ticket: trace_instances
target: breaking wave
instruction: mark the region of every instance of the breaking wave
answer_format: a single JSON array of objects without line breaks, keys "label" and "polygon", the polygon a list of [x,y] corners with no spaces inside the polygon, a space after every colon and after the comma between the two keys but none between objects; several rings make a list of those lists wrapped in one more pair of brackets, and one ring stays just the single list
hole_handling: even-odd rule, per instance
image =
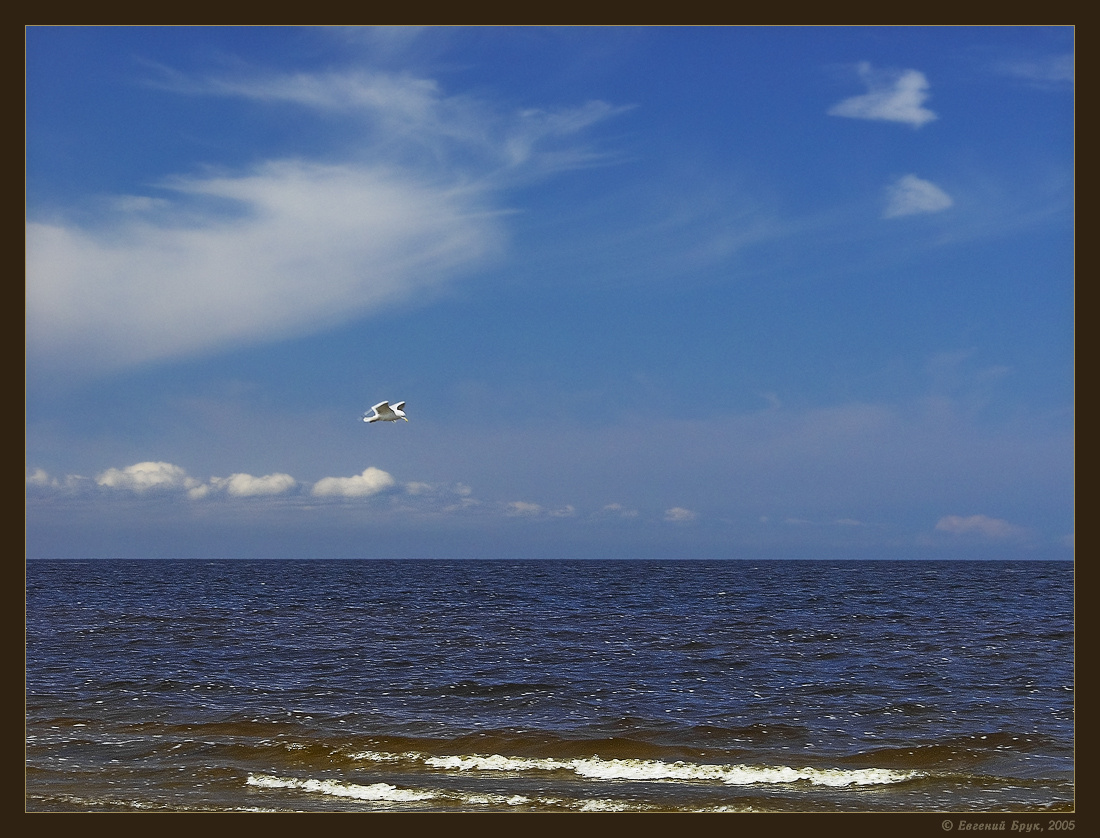
[{"label": "breaking wave", "polygon": [[588,779],[627,781],[660,781],[715,782],[733,786],[806,782],[813,785],[834,787],[878,785],[905,782],[923,776],[922,772],[875,768],[849,769],[777,766],[754,766],[739,764],[709,764],[640,759],[603,759],[596,757],[570,759],[532,758],[496,755],[431,756],[417,753],[397,754],[366,751],[350,755],[355,760],[392,763],[406,761],[418,763],[432,768],[452,771],[513,772],[536,771],[568,771]]}]

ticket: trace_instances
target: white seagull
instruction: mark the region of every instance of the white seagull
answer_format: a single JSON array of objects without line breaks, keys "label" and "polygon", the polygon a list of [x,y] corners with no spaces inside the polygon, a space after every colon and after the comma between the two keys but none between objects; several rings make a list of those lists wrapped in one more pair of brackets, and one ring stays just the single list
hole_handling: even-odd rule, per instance
[{"label": "white seagull", "polygon": [[384,401],[372,407],[373,415],[369,414],[364,414],[363,419],[364,422],[372,423],[378,421],[394,421],[401,419],[408,421],[403,409],[406,403],[402,401],[391,407],[388,401]]}]

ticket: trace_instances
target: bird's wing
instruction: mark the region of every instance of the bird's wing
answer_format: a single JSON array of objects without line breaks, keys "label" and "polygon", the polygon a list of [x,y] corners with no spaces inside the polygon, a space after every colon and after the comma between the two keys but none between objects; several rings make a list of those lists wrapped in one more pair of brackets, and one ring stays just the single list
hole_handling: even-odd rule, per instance
[{"label": "bird's wing", "polygon": [[372,408],[378,415],[383,416],[394,415],[389,405],[388,401],[383,401]]},{"label": "bird's wing", "polygon": [[397,403],[394,407],[395,410],[403,410],[405,406],[406,402],[402,400],[402,402]]}]

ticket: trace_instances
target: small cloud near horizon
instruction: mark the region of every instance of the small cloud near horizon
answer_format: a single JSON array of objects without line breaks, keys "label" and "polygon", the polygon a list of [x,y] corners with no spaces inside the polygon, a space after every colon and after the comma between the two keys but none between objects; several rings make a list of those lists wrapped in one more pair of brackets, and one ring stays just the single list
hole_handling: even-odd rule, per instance
[{"label": "small cloud near horizon", "polygon": [[673,507],[666,510],[664,519],[671,522],[682,523],[693,521],[699,517],[697,513],[691,510],[681,507]]},{"label": "small cloud near horizon", "polygon": [[953,515],[942,517],[935,526],[936,531],[962,536],[977,536],[997,540],[1015,539],[1020,537],[1026,532],[1023,528],[1016,526],[1005,520],[982,515],[962,516]]},{"label": "small cloud near horizon", "polygon": [[[230,495],[236,497],[271,496],[286,493],[298,485],[296,480],[288,474],[278,473],[257,477],[244,473],[236,473],[227,478],[212,477],[209,484],[209,490],[224,490]],[[200,496],[193,489],[192,497]]]},{"label": "small cloud near horizon", "polygon": [[189,476],[183,468],[166,462],[148,461],[135,464],[123,469],[110,468],[95,477],[97,485],[104,487],[129,490],[141,494],[148,491],[193,489],[200,485],[199,481]]},{"label": "small cloud near horizon", "polygon": [[360,474],[350,477],[324,477],[312,486],[311,494],[316,497],[333,497],[356,498],[368,497],[379,493],[395,485],[396,481],[389,473],[374,467],[369,467]]},{"label": "small cloud near horizon", "polygon": [[611,503],[602,507],[599,514],[606,516],[616,516],[624,518],[636,518],[639,514],[636,509],[627,508],[618,503]]}]

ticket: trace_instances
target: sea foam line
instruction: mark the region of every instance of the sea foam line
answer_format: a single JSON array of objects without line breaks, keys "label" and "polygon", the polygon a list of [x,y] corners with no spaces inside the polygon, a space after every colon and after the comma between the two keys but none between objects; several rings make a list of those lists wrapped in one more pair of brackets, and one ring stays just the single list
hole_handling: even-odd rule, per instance
[{"label": "sea foam line", "polygon": [[[548,758],[528,758],[497,755],[432,756],[416,753],[400,754],[401,759],[417,761],[434,768],[462,771],[570,771],[582,777],[607,780],[717,782],[729,785],[785,784],[803,781],[814,785],[836,787],[893,784],[923,776],[920,772],[872,768],[847,770],[781,766],[777,767],[667,762],[658,760],[582,758],[567,760]],[[353,759],[394,762],[395,755],[369,751],[351,755]]]},{"label": "sea foam line", "polygon": [[308,792],[358,800],[390,802],[415,802],[432,799],[450,800],[466,804],[481,805],[506,805],[515,806],[529,803],[530,799],[522,795],[504,795],[489,793],[459,793],[443,790],[436,791],[404,789],[385,783],[365,785],[329,780],[290,778],[250,774],[247,779],[247,785],[265,788],[283,788],[300,789]]},{"label": "sea foam line", "polygon": [[247,785],[263,788],[292,788],[339,797],[373,801],[414,802],[433,798],[435,793],[398,788],[387,783],[378,783],[367,785],[348,783],[332,780],[285,778],[268,775],[256,775],[250,774],[247,779]]},{"label": "sea foam line", "polygon": [[[534,806],[540,808],[563,809],[587,812],[618,812],[651,810],[656,808],[651,804],[625,800],[590,798],[579,799],[486,793],[463,792],[452,790],[417,791],[398,788],[386,783],[378,783],[367,786],[328,780],[289,778],[266,775],[249,775],[246,784],[263,788],[290,788],[315,793],[360,800],[388,802],[416,802],[430,799],[440,802],[474,807],[491,806]],[[272,808],[263,811],[278,811]]]}]

